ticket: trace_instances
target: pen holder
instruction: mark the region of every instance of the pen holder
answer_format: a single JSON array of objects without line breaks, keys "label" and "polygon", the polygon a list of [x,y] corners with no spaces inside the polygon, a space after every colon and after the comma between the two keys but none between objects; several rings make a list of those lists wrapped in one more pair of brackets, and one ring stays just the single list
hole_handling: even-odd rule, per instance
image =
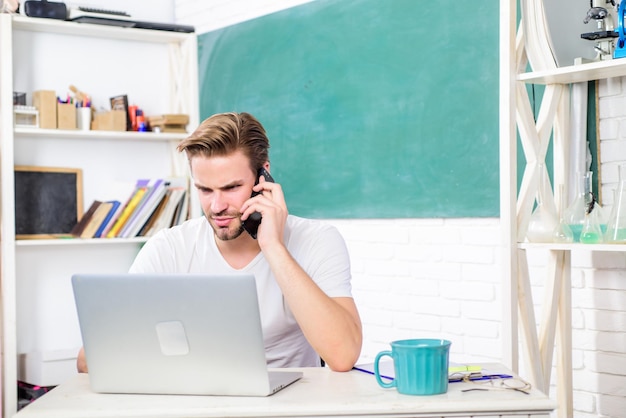
[{"label": "pen holder", "polygon": [[90,107],[76,107],[77,126],[79,130],[91,130],[91,119],[92,111]]},{"label": "pen holder", "polygon": [[57,100],[55,91],[51,90],[39,90],[33,92],[33,106],[39,111],[39,127],[46,129],[57,129]]},{"label": "pen holder", "polygon": [[76,108],[73,104],[69,103],[57,103],[57,129],[74,130],[77,128],[77,121]]}]

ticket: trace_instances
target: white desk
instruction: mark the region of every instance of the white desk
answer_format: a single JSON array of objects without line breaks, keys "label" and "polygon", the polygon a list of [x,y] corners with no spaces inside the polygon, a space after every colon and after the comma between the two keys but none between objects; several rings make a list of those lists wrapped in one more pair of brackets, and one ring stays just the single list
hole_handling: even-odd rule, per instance
[{"label": "white desk", "polygon": [[[461,388],[474,387],[471,383],[451,383],[447,394],[431,396],[411,396],[398,394],[395,389],[384,389],[379,387],[373,375],[357,371],[342,373],[333,372],[326,368],[303,368],[304,375],[301,380],[269,397],[238,397],[96,394],[89,389],[88,375],[79,375],[49,392],[16,414],[14,418],[68,418],[139,417],[162,418],[169,417],[309,417],[313,416],[390,417],[461,417],[492,416],[548,418],[556,403],[534,388],[529,395],[511,390],[500,390],[461,392]],[[484,364],[485,368],[493,372],[507,373],[502,366],[494,364]]]}]

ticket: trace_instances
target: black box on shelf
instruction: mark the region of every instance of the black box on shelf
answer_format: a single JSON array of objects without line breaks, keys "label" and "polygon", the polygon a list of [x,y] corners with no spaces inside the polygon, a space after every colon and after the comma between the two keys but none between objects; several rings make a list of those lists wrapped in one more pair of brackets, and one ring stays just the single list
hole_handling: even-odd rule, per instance
[{"label": "black box on shelf", "polygon": [[13,92],[13,106],[18,105],[25,106],[26,104],[26,93],[18,92]]}]

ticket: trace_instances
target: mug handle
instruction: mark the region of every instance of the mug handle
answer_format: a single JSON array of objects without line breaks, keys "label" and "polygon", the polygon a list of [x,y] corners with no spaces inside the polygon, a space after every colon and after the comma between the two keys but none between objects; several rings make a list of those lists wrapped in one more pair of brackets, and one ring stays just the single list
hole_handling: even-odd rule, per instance
[{"label": "mug handle", "polygon": [[375,359],[374,366],[374,373],[377,381],[380,386],[384,388],[391,388],[396,386],[396,381],[395,379],[388,383],[384,382],[381,378],[379,370],[379,361],[383,356],[387,356],[392,357],[392,351],[383,351],[378,353]]}]

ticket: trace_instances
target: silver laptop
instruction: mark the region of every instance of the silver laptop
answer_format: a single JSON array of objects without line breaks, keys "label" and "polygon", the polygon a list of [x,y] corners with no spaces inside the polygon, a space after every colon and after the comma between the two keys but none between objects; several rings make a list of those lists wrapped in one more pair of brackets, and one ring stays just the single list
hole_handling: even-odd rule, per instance
[{"label": "silver laptop", "polygon": [[303,373],[295,371],[268,371],[265,354],[255,280],[252,275],[203,276],[197,275],[93,274],[76,274],[71,278],[89,373],[90,385],[93,391],[105,393],[264,396],[272,394],[301,378]]}]

